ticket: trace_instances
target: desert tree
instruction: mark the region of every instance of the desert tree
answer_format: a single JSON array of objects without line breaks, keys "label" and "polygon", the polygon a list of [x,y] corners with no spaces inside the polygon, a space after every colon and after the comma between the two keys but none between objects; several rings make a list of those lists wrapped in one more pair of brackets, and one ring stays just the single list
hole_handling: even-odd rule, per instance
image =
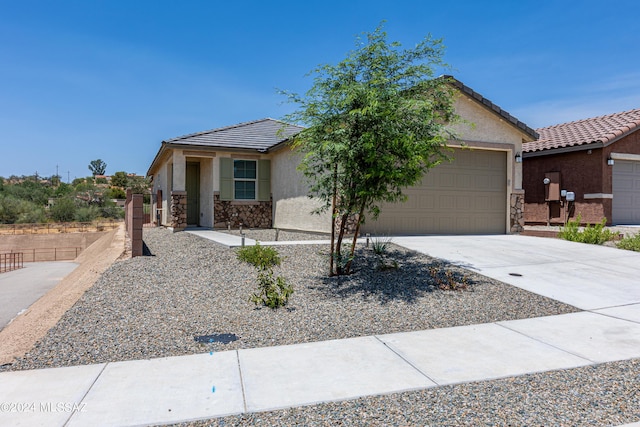
[{"label": "desert tree", "polygon": [[[310,72],[314,77],[313,86],[303,95],[282,91],[298,108],[286,117],[287,121],[304,125],[305,129],[293,137],[292,147],[303,154],[299,169],[308,179],[310,195],[323,202],[317,212],[331,211],[332,225],[330,275],[349,274],[360,227],[367,215],[374,219],[379,215],[381,203],[406,201],[403,189],[418,183],[429,169],[448,159],[447,141],[455,136],[449,132],[449,124],[458,120],[454,107],[455,90],[445,77],[436,77],[436,70],[449,68],[443,61],[444,47],[441,40],[427,36],[413,48],[405,49],[397,42],[388,42],[382,24],[373,32],[359,38],[355,49],[336,65],[323,65]],[[342,247],[350,217],[356,219],[355,232],[348,254],[344,255]]]},{"label": "desert tree", "polygon": [[104,175],[106,170],[107,165],[104,161],[100,159],[96,159],[91,161],[88,167],[94,177],[97,175]]}]

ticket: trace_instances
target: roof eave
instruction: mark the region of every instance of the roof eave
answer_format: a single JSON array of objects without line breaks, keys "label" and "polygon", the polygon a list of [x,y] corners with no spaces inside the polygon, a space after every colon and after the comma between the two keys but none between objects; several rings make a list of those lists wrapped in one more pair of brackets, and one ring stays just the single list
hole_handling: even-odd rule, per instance
[{"label": "roof eave", "polygon": [[443,77],[448,80],[449,84],[458,89],[463,94],[467,96],[492,113],[496,115],[509,124],[514,127],[532,141],[538,140],[539,135],[535,130],[528,126],[523,122],[519,120],[503,109],[482,95],[460,81],[451,75],[444,75]]},{"label": "roof eave", "polygon": [[549,155],[559,154],[572,152],[585,151],[593,149],[597,149],[602,148],[606,145],[601,142],[602,141],[597,141],[586,144],[576,145],[566,147],[550,148],[541,150],[531,151],[523,151],[522,155],[524,159],[533,157],[537,157]]}]

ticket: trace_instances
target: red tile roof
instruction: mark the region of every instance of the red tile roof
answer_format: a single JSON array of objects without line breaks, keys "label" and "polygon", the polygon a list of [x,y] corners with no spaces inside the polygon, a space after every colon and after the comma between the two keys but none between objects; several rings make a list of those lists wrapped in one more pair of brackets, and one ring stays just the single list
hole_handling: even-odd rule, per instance
[{"label": "red tile roof", "polygon": [[540,136],[538,140],[523,144],[523,152],[531,152],[578,146],[597,143],[607,146],[630,133],[640,129],[640,108],[628,111],[592,118],[536,129]]}]

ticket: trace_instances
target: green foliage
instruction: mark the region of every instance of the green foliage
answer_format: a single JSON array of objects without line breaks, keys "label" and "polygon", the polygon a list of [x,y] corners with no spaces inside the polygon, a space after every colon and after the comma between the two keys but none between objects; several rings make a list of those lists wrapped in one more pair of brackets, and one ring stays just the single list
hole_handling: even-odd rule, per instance
[{"label": "green foliage", "polygon": [[284,306],[288,303],[289,298],[294,292],[293,287],[281,276],[274,278],[271,268],[260,271],[258,274],[258,292],[251,295],[249,301],[253,302],[257,305],[264,305],[270,308],[275,309]]},{"label": "green foliage", "polygon": [[588,223],[581,232],[580,227],[581,215],[578,215],[575,220],[569,220],[566,225],[559,232],[558,237],[570,241],[600,245],[612,239],[615,235],[609,229],[605,228],[606,218],[603,218],[601,222],[592,226]]},{"label": "green foliage", "polygon": [[100,214],[100,208],[94,205],[90,205],[88,206],[83,206],[76,209],[74,217],[74,220],[78,222],[90,222],[97,218]]},{"label": "green foliage", "polygon": [[283,277],[279,276],[275,278],[273,276],[273,267],[281,264],[280,254],[274,249],[270,247],[263,247],[256,243],[256,245],[244,247],[239,249],[237,255],[238,259],[251,264],[258,269],[258,291],[249,297],[249,301],[253,302],[257,305],[264,305],[271,308],[277,308],[286,305],[291,294],[293,294],[293,287],[287,283]]},{"label": "green foliage", "polygon": [[50,214],[52,218],[56,221],[61,222],[69,222],[74,220],[76,216],[76,204],[74,199],[70,197],[64,197],[56,200],[50,210]]},{"label": "green foliage", "polygon": [[617,247],[621,249],[635,251],[640,253],[640,233],[633,236],[627,237],[616,244]]},{"label": "green foliage", "polygon": [[11,195],[6,195],[0,194],[0,223],[9,224],[19,223],[42,222],[45,217],[43,208],[28,200],[19,199]]},{"label": "green foliage", "polygon": [[377,255],[382,256],[386,254],[388,247],[392,242],[392,237],[374,237],[371,242],[373,252]]},{"label": "green foliage", "polygon": [[119,187],[123,189],[125,189],[128,187],[129,181],[127,173],[123,171],[117,171],[111,178],[111,185],[115,187]]},{"label": "green foliage", "polygon": [[[332,245],[331,252],[341,256],[341,244],[350,216],[356,216],[359,220],[357,227],[365,220],[365,214],[378,217],[380,203],[406,200],[403,189],[419,182],[426,171],[447,159],[446,141],[454,137],[445,126],[459,120],[454,110],[453,97],[455,91],[446,78],[434,78],[436,68],[446,67],[442,60],[444,49],[441,40],[428,37],[411,49],[401,49],[398,42],[389,43],[381,25],[342,61],[336,65],[324,65],[314,70],[314,85],[304,96],[285,92],[289,100],[299,105],[299,110],[287,116],[287,121],[304,124],[308,127],[294,137],[293,146],[304,154],[300,168],[308,180],[311,194],[323,203],[320,211],[333,209],[332,218],[340,220],[337,242]],[[344,268],[339,267],[329,274],[348,274],[350,267],[348,262]],[[351,246],[351,253],[355,252],[355,238]]]},{"label": "green foliage", "polygon": [[126,191],[121,188],[116,187],[112,187],[105,192],[105,198],[110,199],[125,199],[126,197]]},{"label": "green foliage", "polygon": [[253,246],[246,246],[239,249],[237,255],[238,259],[251,264],[261,271],[271,268],[274,266],[280,265],[281,259],[278,252],[273,247],[264,247],[257,243]]},{"label": "green foliage", "polygon": [[107,165],[104,161],[100,159],[96,159],[91,161],[88,167],[94,177],[97,175],[104,175],[106,170]]}]

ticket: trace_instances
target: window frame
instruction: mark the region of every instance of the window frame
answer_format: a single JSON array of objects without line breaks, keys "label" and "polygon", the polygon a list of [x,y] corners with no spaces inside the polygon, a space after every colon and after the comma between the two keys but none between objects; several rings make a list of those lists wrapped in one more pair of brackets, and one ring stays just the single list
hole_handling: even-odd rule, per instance
[{"label": "window frame", "polygon": [[[240,201],[254,201],[258,200],[258,160],[248,159],[232,159],[233,161],[232,167],[233,193],[233,200]],[[253,162],[255,166],[255,178],[248,178],[244,177],[240,178],[236,178],[236,162]],[[253,198],[238,198],[237,195],[236,182],[253,182]]]}]

